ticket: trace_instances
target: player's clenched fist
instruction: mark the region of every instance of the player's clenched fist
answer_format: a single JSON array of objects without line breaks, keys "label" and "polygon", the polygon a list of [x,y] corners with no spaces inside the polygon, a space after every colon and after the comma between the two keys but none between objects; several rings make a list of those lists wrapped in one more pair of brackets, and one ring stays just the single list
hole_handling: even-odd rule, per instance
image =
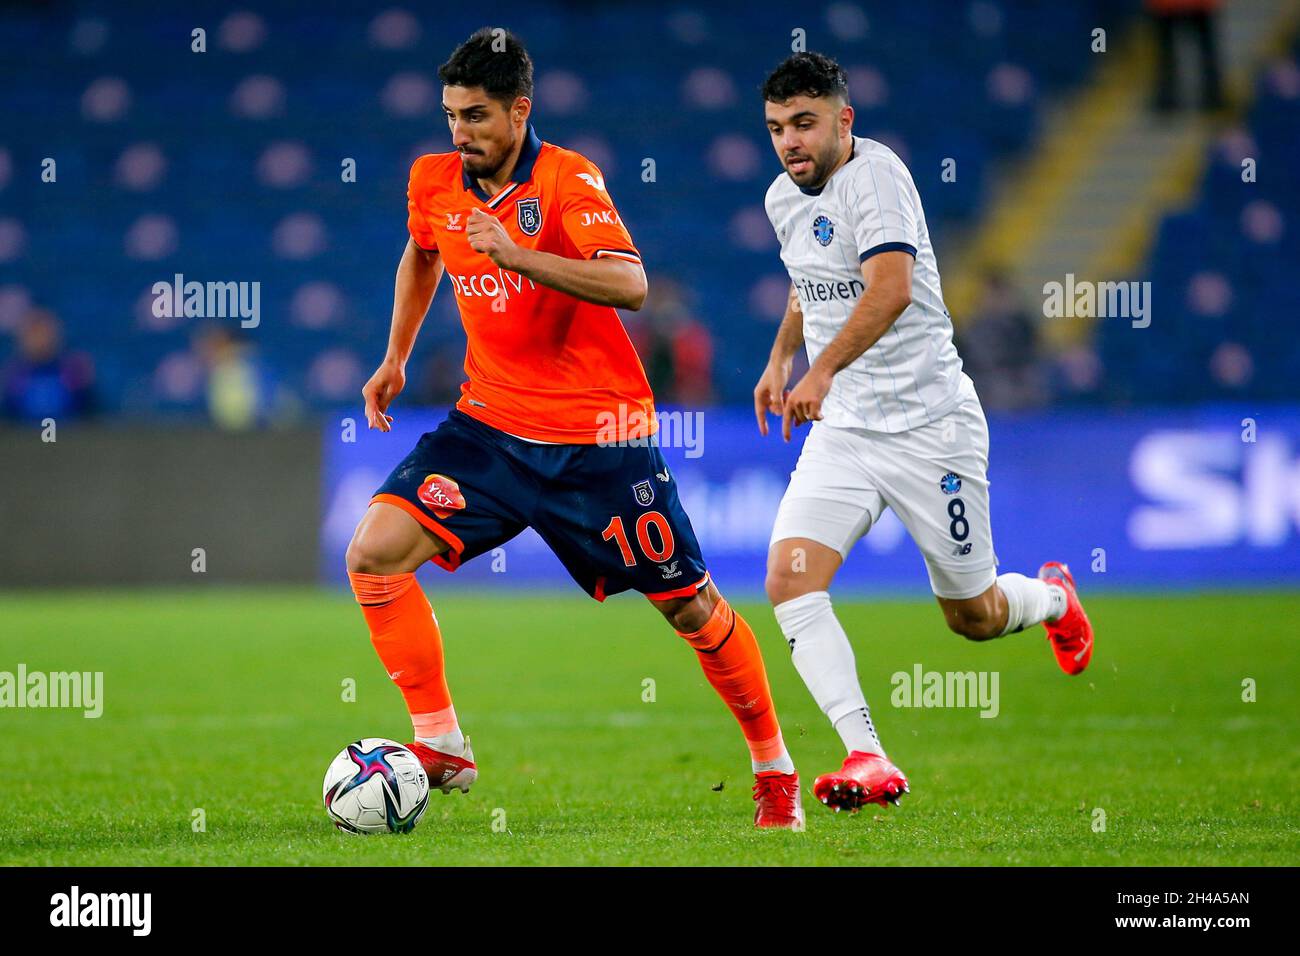
[{"label": "player's clenched fist", "polygon": [[754,406],[760,434],[764,436],[768,434],[767,413],[777,416],[783,415],[785,386],[789,379],[792,361],[781,363],[774,359],[770,361],[754,390]]},{"label": "player's clenched fist", "polygon": [[362,389],[368,428],[372,429],[377,428],[383,432],[388,432],[393,418],[387,415],[386,411],[390,403],[403,389],[405,382],[404,370],[399,363],[384,361]]},{"label": "player's clenched fist", "polygon": [[783,415],[783,437],[787,442],[791,439],[793,426],[822,419],[822,404],[831,387],[832,375],[823,372],[814,364],[785,399]]},{"label": "player's clenched fist", "polygon": [[479,209],[474,209],[467,220],[466,237],[472,249],[489,256],[496,265],[510,270],[514,252],[518,248],[505,229],[497,219]]}]

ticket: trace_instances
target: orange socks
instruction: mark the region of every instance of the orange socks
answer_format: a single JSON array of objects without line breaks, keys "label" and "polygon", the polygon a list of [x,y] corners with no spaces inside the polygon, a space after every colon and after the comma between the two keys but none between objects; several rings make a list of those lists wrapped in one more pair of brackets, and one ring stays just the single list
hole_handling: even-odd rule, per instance
[{"label": "orange socks", "polygon": [[739,721],[749,747],[756,771],[763,765],[788,761],[762,658],[753,632],[744,619],[731,608],[725,599],[720,598],[704,628],[692,634],[680,634],[696,651],[707,679]]},{"label": "orange socks", "polygon": [[383,575],[349,572],[349,578],[370,630],[373,644],[390,677],[398,686],[410,711],[416,738],[431,738],[457,730],[457,720],[445,678],[441,635],[433,611],[413,573]]},{"label": "orange socks", "polygon": [[[348,576],[369,628],[373,644],[390,677],[396,683],[407,704],[417,738],[434,738],[460,731],[445,677],[441,635],[433,611],[413,573],[384,575],[350,572]],[[793,770],[784,746],[761,654],[751,628],[721,597],[704,627],[695,633],[680,635],[695,649],[707,679],[738,720],[748,744],[755,770],[768,769]]]}]

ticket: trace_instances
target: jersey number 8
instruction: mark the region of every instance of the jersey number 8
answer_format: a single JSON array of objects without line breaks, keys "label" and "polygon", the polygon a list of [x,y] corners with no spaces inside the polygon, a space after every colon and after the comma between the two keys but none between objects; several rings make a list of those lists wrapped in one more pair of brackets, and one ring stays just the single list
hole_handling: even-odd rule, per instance
[{"label": "jersey number 8", "polygon": [[947,512],[951,519],[950,526],[950,533],[953,539],[959,542],[963,541],[969,536],[969,524],[965,516],[965,510],[964,501],[960,498],[954,498],[949,501]]}]

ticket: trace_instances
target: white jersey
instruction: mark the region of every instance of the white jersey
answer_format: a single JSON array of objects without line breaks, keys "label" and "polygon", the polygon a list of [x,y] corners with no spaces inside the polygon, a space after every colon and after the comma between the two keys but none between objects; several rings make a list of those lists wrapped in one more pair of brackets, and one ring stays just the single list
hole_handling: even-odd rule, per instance
[{"label": "white jersey", "polygon": [[852,157],[817,191],[802,189],[783,170],[766,193],[765,207],[782,247],[781,256],[800,301],[808,360],[812,363],[841,330],[865,289],[860,263],[880,252],[902,250],[914,256],[911,302],[880,340],[836,376],[821,410],[827,425],[896,433],[923,426],[952,411],[971,386],[952,341],[952,324],[942,298],[939,274],[918,191],[906,166],[893,151],[879,142],[854,136]]}]

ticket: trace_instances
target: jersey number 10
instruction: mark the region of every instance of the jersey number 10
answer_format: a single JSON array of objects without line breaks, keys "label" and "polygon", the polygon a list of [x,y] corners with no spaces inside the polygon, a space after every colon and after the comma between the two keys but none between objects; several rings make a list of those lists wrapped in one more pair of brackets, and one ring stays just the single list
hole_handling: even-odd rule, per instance
[{"label": "jersey number 10", "polygon": [[[670,525],[664,515],[656,510],[643,513],[638,519],[635,528],[638,543],[642,552],[653,562],[657,563],[665,561],[673,554],[675,543]],[[633,552],[621,517],[616,515],[612,517],[602,534],[602,539],[606,541],[614,540],[618,544],[625,566],[635,566],[636,558]],[[650,530],[653,526],[661,546],[656,547],[651,537]]]}]

